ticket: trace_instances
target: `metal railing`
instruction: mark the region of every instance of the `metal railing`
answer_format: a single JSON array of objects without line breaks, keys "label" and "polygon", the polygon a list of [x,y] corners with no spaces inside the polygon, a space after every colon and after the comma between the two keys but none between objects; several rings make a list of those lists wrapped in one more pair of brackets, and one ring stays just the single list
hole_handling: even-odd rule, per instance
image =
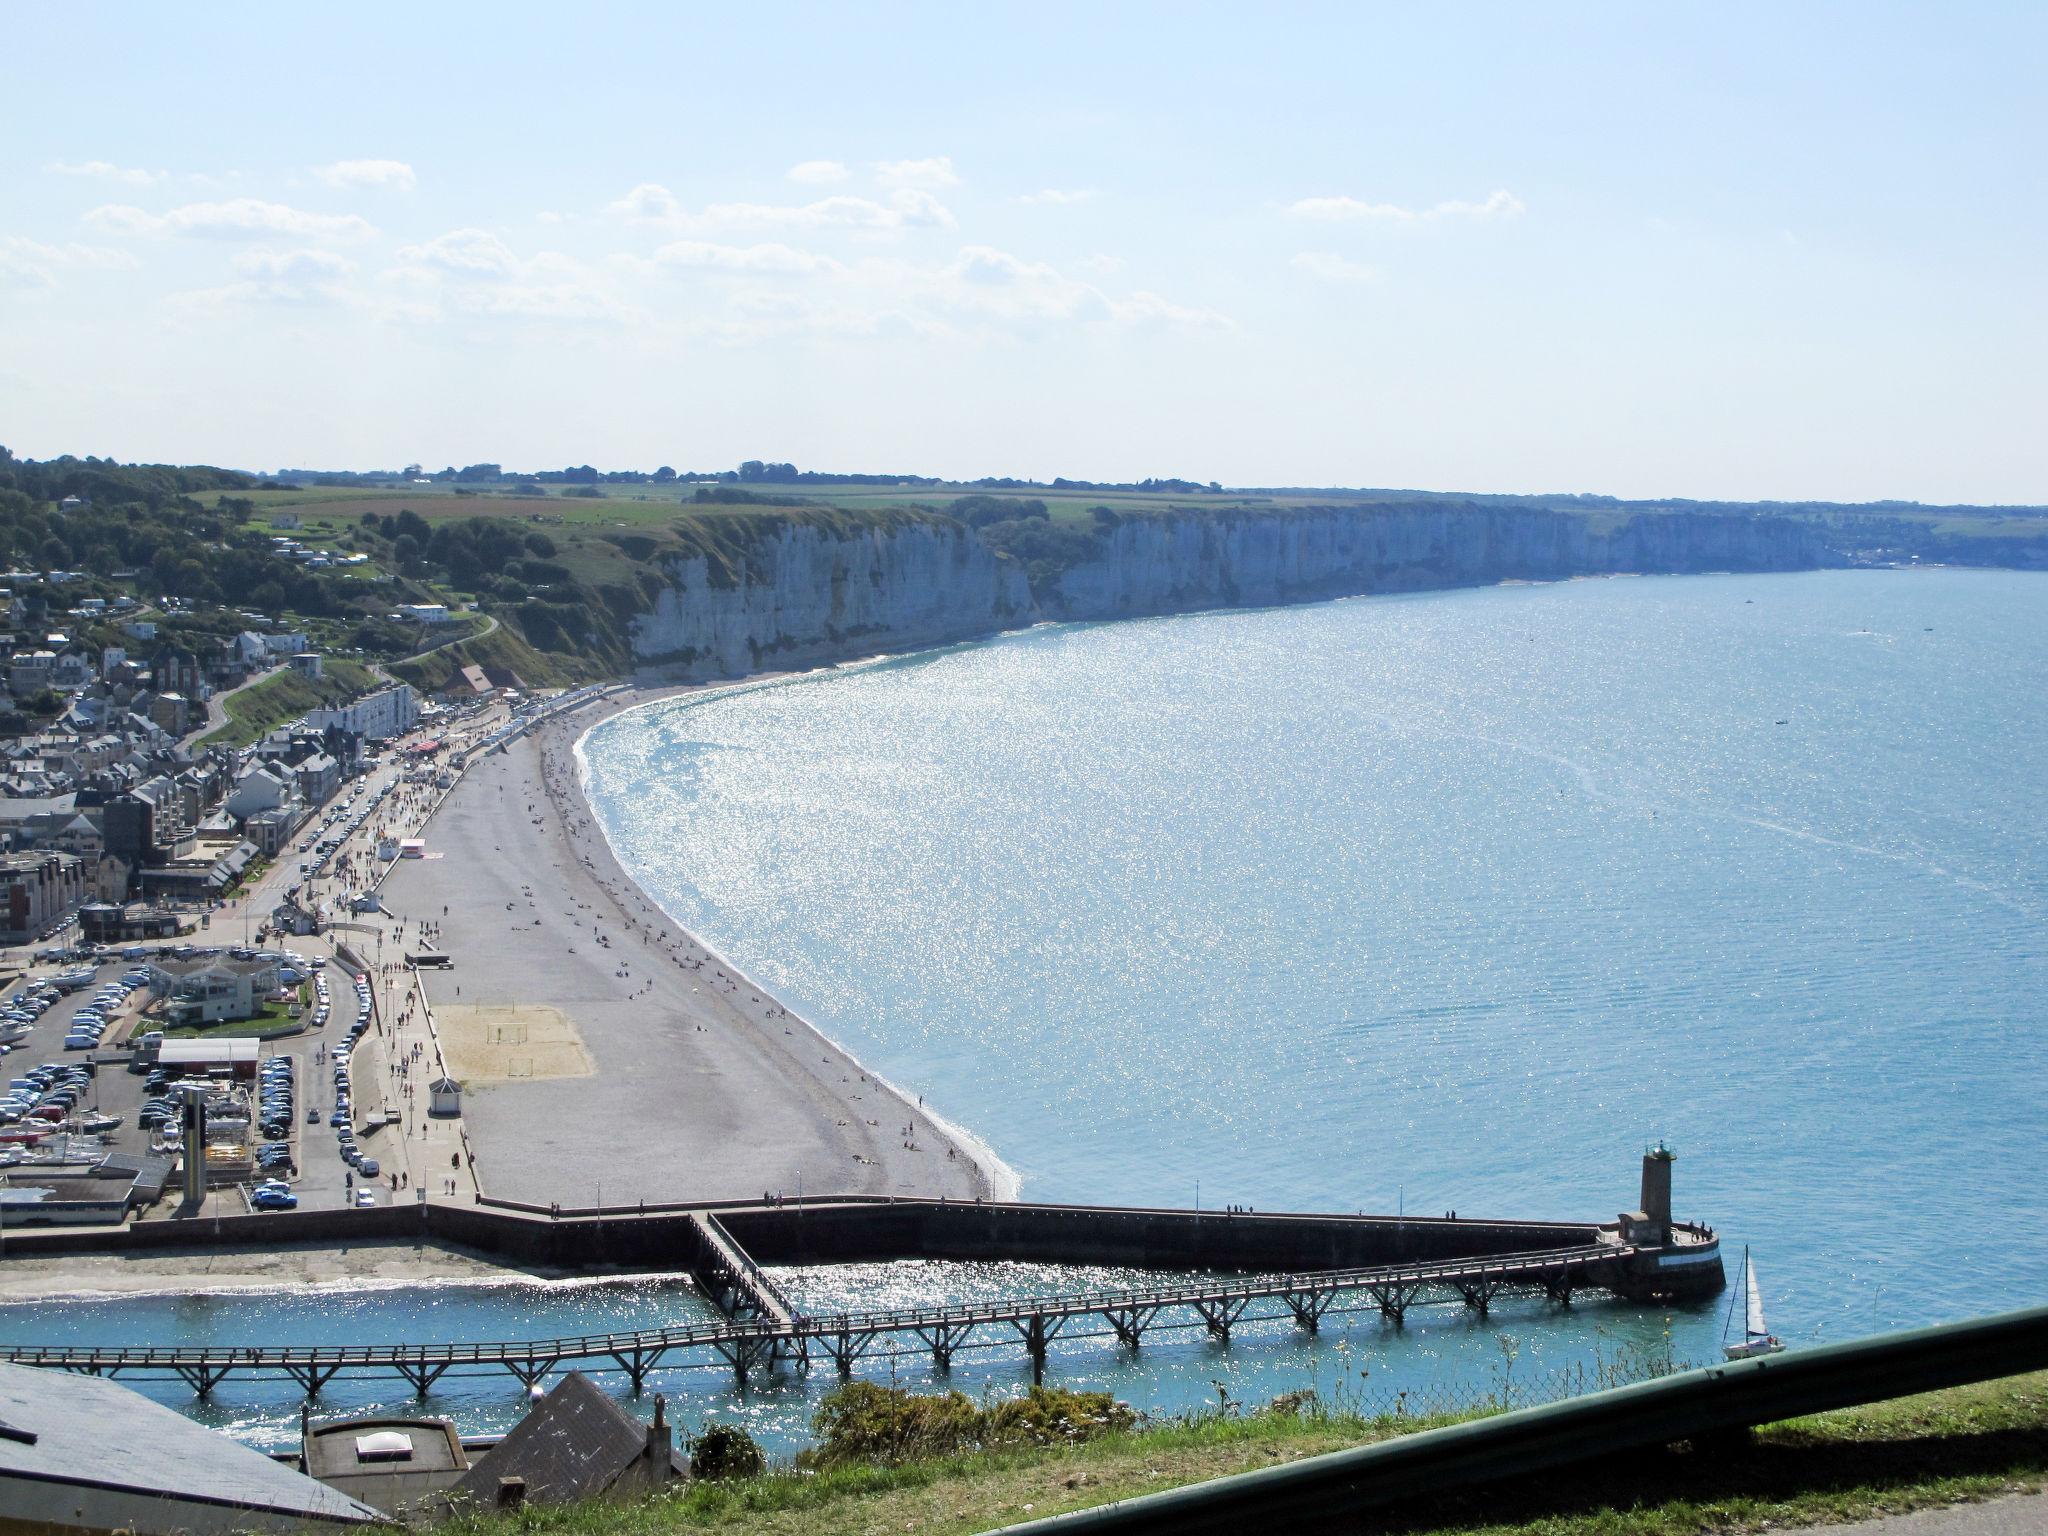
[{"label": "metal railing", "polygon": [[1334,1528],[1373,1508],[1513,1476],[1562,1467],[1632,1448],[1673,1443],[1806,1415],[2048,1368],[2048,1306],[1991,1317],[1718,1365],[1257,1471],[1006,1527],[997,1536],[1224,1532]]}]

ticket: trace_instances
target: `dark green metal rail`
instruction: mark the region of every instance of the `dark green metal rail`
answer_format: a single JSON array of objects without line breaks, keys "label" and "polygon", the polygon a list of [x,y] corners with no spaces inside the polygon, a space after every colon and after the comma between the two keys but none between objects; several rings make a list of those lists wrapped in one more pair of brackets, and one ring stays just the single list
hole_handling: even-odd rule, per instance
[{"label": "dark green metal rail", "polygon": [[1820,1412],[2048,1368],[2048,1306],[1700,1369],[1617,1389],[1099,1507],[1003,1528],[1003,1536],[1057,1536],[1323,1529],[1377,1506],[1455,1488],[1555,1468],[1624,1450],[1696,1438]]}]

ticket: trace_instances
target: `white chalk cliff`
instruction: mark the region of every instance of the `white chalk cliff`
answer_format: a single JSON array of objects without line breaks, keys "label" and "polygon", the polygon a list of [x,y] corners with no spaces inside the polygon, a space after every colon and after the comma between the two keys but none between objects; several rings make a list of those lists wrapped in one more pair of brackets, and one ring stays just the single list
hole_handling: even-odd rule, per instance
[{"label": "white chalk cliff", "polygon": [[766,521],[739,563],[698,555],[670,559],[667,588],[634,624],[634,655],[647,671],[670,677],[713,678],[959,640],[1049,619],[1086,619],[1588,574],[1811,569],[1843,562],[1810,525],[1783,518],[1684,512],[1633,516],[1437,504],[1143,514],[1096,531],[1089,556],[1042,580],[1036,595],[1018,561],[992,551],[974,531],[940,517],[837,527]]}]

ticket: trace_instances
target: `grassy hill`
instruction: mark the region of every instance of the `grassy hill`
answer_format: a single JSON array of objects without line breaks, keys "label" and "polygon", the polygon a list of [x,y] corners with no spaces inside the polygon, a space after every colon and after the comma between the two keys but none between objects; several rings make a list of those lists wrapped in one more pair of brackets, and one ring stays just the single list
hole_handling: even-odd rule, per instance
[{"label": "grassy hill", "polygon": [[377,687],[381,679],[366,665],[339,659],[327,659],[320,679],[308,679],[285,667],[225,697],[224,706],[229,722],[200,740],[201,745],[244,746],[316,708],[343,703]]}]

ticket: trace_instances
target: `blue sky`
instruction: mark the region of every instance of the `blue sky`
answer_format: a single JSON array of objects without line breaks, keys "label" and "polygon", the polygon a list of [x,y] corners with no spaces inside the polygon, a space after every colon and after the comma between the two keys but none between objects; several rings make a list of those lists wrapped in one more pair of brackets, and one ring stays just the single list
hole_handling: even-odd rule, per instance
[{"label": "blue sky", "polygon": [[0,136],[0,439],[20,453],[363,468],[427,462],[710,468],[757,456],[822,468],[1713,496],[2048,501],[2046,6],[1478,6],[375,6],[14,6]]}]

